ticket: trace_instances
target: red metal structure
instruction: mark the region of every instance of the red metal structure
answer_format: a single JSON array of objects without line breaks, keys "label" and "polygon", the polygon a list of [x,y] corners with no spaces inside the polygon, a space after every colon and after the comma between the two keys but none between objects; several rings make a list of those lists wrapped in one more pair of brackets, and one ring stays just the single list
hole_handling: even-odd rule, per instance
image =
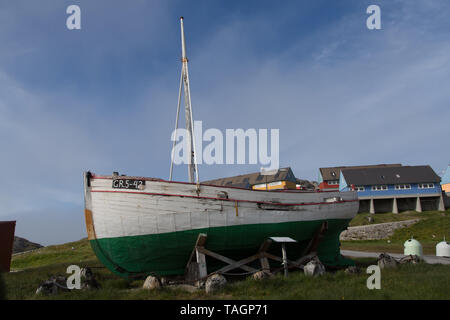
[{"label": "red metal structure", "polygon": [[14,236],[16,221],[0,221],[0,272],[9,272],[10,270],[11,259],[13,250]]}]

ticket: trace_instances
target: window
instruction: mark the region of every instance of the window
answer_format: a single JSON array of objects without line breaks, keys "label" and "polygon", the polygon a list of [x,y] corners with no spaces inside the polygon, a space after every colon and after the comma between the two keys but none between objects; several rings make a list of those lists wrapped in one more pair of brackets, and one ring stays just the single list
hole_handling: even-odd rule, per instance
[{"label": "window", "polygon": [[400,185],[395,185],[395,189],[398,190],[407,190],[411,189],[411,185],[409,184],[398,184]]},{"label": "window", "polygon": [[372,186],[371,190],[374,191],[379,191],[388,190],[388,189],[387,185],[374,185],[376,186]]},{"label": "window", "polygon": [[328,185],[339,185],[339,181],[337,180],[330,180],[332,181],[328,181]]},{"label": "window", "polygon": [[363,186],[355,186],[355,190],[358,192],[362,192],[365,191],[365,187]]},{"label": "window", "polygon": [[418,185],[419,189],[427,189],[434,188],[434,183],[423,183]]}]

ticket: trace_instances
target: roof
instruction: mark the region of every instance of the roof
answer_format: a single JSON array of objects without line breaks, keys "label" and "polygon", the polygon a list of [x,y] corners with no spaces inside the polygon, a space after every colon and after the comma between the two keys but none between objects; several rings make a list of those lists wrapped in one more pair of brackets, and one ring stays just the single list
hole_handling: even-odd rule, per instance
[{"label": "roof", "polygon": [[278,169],[274,174],[268,175],[263,175],[259,172],[241,175],[223,178],[205,181],[201,183],[220,186],[228,186],[245,188],[249,188],[256,184],[269,183],[277,181],[289,181],[296,182],[296,179],[290,167]]},{"label": "roof", "polygon": [[351,166],[329,167],[321,168],[319,169],[323,180],[325,181],[334,180],[339,180],[340,178],[340,171],[346,169],[346,170],[353,169],[360,169],[376,167],[400,167],[403,165],[399,164],[380,164],[376,165],[371,165]]},{"label": "roof", "polygon": [[390,167],[379,167],[359,169],[345,169],[341,171],[348,185],[385,185],[390,184],[413,183],[429,183],[434,182],[439,183],[441,179],[429,165],[423,166],[412,166]]}]

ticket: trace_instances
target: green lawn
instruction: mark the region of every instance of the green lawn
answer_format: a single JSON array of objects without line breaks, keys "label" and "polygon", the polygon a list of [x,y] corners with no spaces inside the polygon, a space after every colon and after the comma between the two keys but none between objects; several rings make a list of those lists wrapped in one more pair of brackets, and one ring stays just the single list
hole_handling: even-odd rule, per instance
[{"label": "green lawn", "polygon": [[37,250],[16,255],[13,256],[11,264],[11,270],[20,270],[26,268],[38,267],[61,263],[78,264],[81,262],[91,260],[96,260],[96,257],[87,239],[84,239],[79,241],[58,245],[54,245],[42,248]]},{"label": "green lawn", "polygon": [[[358,226],[365,225],[382,223],[398,221],[402,221],[416,219],[426,219],[431,217],[435,217],[436,215],[449,214],[450,210],[445,211],[447,212],[432,211],[428,211],[420,213],[415,211],[407,211],[396,214],[392,213],[375,213],[377,214],[361,213],[357,214],[355,218],[350,222],[350,226]],[[369,216],[374,218],[374,222],[370,223],[368,221]]]},{"label": "green lawn", "polygon": [[144,280],[127,281],[120,278],[101,267],[100,263],[94,260],[84,262],[83,265],[88,265],[94,268],[98,281],[102,284],[102,289],[90,291],[76,290],[54,296],[36,296],[34,293],[40,282],[55,274],[64,275],[66,269],[69,264],[53,264],[48,266],[31,268],[20,272],[7,274],[5,278],[7,287],[7,299],[14,299],[339,299],[450,299],[450,266],[421,264],[415,265],[402,265],[392,270],[382,270],[381,290],[367,290],[366,283],[368,275],[364,272],[367,265],[376,264],[376,259],[356,259],[358,265],[362,267],[363,272],[356,275],[350,275],[340,271],[317,278],[305,277],[301,271],[291,272],[287,280],[280,274],[271,279],[257,281],[249,278],[238,281],[232,281],[221,291],[213,295],[208,295],[202,291],[191,293],[179,289],[175,290],[168,288],[152,291],[140,289]]},{"label": "green lawn", "polygon": [[[341,271],[329,273],[322,277],[313,279],[304,276],[301,271],[294,272],[286,279],[279,275],[271,279],[256,281],[249,278],[231,282],[221,291],[213,295],[206,295],[203,290],[191,294],[185,291],[166,288],[155,291],[149,291],[141,289],[144,280],[127,281],[111,273],[97,260],[87,240],[83,239],[75,242],[43,248],[35,251],[14,256],[12,262],[12,270],[19,271],[3,275],[7,290],[6,297],[10,299],[340,299],[450,299],[450,265],[402,265],[395,269],[382,271],[381,290],[367,290],[366,285],[367,275],[364,271],[357,275],[349,275]],[[389,240],[363,241],[342,241],[342,248],[367,251],[403,252],[403,242],[412,235],[423,244],[425,254],[434,254],[436,243],[442,240],[443,234],[450,240],[450,210],[444,213],[438,212],[387,214],[375,214],[376,223],[411,219],[419,216],[421,221],[410,227],[397,230]],[[65,275],[67,267],[72,264],[92,267],[102,287],[100,290],[88,291],[77,290],[55,296],[38,296],[34,294],[40,283],[55,275]],[[357,264],[364,268],[370,264],[376,264],[376,259],[356,259]],[[364,214],[357,216],[351,224],[355,225],[364,223]],[[2,293],[0,285],[0,298]]]},{"label": "green lawn", "polygon": [[[432,211],[420,213],[414,212],[408,212],[396,214],[390,213],[373,214],[375,220],[374,223],[382,223],[386,222],[407,220],[420,218],[419,222],[407,228],[397,229],[389,239],[379,240],[353,241],[342,241],[341,248],[349,250],[374,251],[382,252],[403,253],[403,243],[412,236],[419,241],[420,241],[423,247],[424,254],[434,255],[436,244],[443,240],[444,235],[448,239],[450,239],[450,209],[444,212]],[[354,226],[368,224],[367,215],[363,213],[357,215],[351,222],[350,226]]]}]

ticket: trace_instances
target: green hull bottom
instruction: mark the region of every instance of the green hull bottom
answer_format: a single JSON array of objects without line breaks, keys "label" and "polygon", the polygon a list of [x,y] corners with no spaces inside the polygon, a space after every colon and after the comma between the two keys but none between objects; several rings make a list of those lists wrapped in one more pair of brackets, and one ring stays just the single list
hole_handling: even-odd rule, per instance
[{"label": "green hull bottom", "polygon": [[[199,233],[207,234],[206,248],[235,260],[243,259],[256,253],[265,239],[274,236],[283,236],[290,237],[298,241],[297,243],[290,243],[286,245],[288,259],[294,260],[299,258],[307,245],[324,220],[308,221],[268,224],[259,224],[208,228],[159,234],[97,239],[90,240],[91,245],[99,260],[111,271],[125,278],[130,278],[152,274],[163,276],[184,274],[186,265],[195,244]],[[322,263],[328,266],[339,267],[354,265],[354,262],[340,255],[340,249],[339,234],[347,227],[350,220],[334,219],[328,220],[328,229],[316,250]],[[208,273],[225,265],[219,261],[207,257]],[[274,242],[269,252],[281,257],[281,246]],[[272,267],[281,267],[280,263],[269,260]]]}]

